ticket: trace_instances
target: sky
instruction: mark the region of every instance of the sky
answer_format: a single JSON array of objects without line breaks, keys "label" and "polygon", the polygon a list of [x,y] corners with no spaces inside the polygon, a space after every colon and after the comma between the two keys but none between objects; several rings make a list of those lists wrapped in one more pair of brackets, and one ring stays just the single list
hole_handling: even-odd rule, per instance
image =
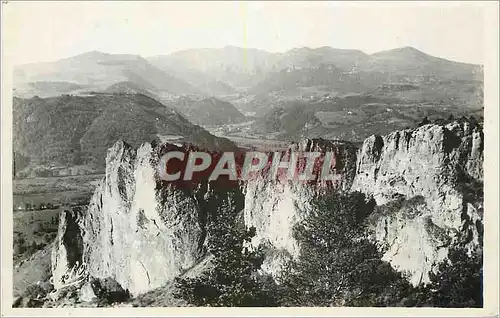
[{"label": "sky", "polygon": [[473,2],[462,3],[452,2],[383,2],[340,3],[336,2],[240,2],[86,2],[27,2],[10,2],[3,6],[5,54],[17,64],[56,60],[95,50],[110,53],[138,54],[144,56],[162,55],[189,48],[219,48],[227,45],[261,49],[273,52],[283,52],[296,47],[316,47],[327,46],[346,49],[359,49],[369,54],[398,47],[411,46],[432,55],[461,62],[483,64],[483,22],[484,6]]}]

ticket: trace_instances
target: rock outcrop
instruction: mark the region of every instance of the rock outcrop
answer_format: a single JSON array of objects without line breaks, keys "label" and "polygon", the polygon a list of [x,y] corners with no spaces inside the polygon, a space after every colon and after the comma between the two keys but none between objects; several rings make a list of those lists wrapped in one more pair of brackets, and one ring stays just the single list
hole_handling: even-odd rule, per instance
[{"label": "rock outcrop", "polygon": [[[293,236],[293,226],[304,218],[310,210],[310,203],[317,195],[326,195],[330,191],[346,191],[350,189],[354,177],[356,158],[356,148],[348,143],[342,142],[322,140],[312,140],[306,139],[296,144],[292,144],[287,153],[294,152],[331,152],[335,154],[332,159],[331,170],[339,177],[331,181],[316,180],[307,183],[294,180],[286,181],[267,181],[263,179],[251,180],[244,187],[245,197],[244,220],[248,227],[254,226],[257,230],[256,235],[251,242],[254,247],[262,244],[280,252],[279,255],[297,257],[299,253],[299,247]],[[264,270],[273,274],[278,270],[284,257],[269,257],[264,264]],[[286,161],[290,159],[285,156],[281,161]]]},{"label": "rock outcrop", "polygon": [[201,184],[194,188],[176,188],[170,185],[160,185],[156,170],[159,154],[149,143],[144,144],[136,151],[124,142],[118,141],[108,152],[107,158],[106,175],[96,190],[87,209],[83,211],[64,211],[61,216],[59,232],[53,257],[53,279],[56,290],[68,285],[68,273],[77,266],[84,266],[83,271],[87,276],[103,279],[110,277],[114,279],[125,289],[134,295],[160,286],[187,270],[196,264],[203,255],[203,245],[205,240],[206,202],[210,201],[211,191]]},{"label": "rock outcrop", "polygon": [[[481,129],[467,121],[460,121],[445,126],[428,124],[414,130],[397,131],[386,136],[372,136],[365,141],[359,153],[356,174],[352,189],[373,196],[378,205],[391,205],[386,209],[391,211],[380,216],[373,226],[375,239],[385,251],[384,259],[390,262],[395,268],[408,274],[413,285],[429,281],[429,272],[435,269],[438,263],[446,260],[449,248],[458,243],[464,244],[471,249],[479,244],[482,219],[483,137]],[[391,203],[400,199],[413,200],[412,204],[395,208]]]},{"label": "rock outcrop", "polygon": [[54,286],[56,290],[73,283],[87,284],[91,278],[105,279],[109,277],[134,296],[164,285],[199,263],[205,257],[206,227],[210,213],[216,213],[221,209],[230,209],[237,214],[241,211],[246,226],[257,228],[251,245],[265,244],[274,251],[262,267],[265,272],[276,273],[285,258],[299,255],[300,247],[292,236],[292,227],[306,216],[315,197],[325,195],[330,191],[360,191],[374,198],[379,206],[370,221],[371,235],[385,253],[384,258],[395,268],[406,273],[413,284],[429,281],[429,274],[439,262],[446,260],[449,248],[457,244],[463,244],[471,250],[481,242],[482,213],[483,137],[480,127],[466,121],[446,125],[426,125],[414,130],[399,131],[385,136],[373,136],[367,139],[359,150],[349,143],[320,140],[306,140],[292,145],[289,151],[305,151],[334,152],[335,172],[340,176],[334,181],[322,181],[311,184],[286,181],[271,181],[260,178],[243,183],[229,191],[223,191],[203,182],[191,187],[179,187],[159,181],[156,169],[163,145],[153,147],[146,143],[136,151],[123,142],[118,142],[108,151],[105,177],[97,188],[88,208],[63,212],[53,254],[52,266]]}]

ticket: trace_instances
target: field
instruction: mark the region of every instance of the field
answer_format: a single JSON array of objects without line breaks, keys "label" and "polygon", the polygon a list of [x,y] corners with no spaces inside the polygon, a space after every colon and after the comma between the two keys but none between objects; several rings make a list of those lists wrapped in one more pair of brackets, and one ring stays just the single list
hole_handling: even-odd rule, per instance
[{"label": "field", "polygon": [[58,227],[58,220],[60,209],[54,209],[50,210],[39,210],[31,211],[15,212],[13,216],[13,243],[14,241],[13,250],[14,254],[13,257],[14,263],[18,263],[30,257],[35,252],[51,243],[54,239],[57,233]]},{"label": "field", "polygon": [[92,191],[96,184],[104,175],[102,174],[93,174],[91,175],[70,176],[52,177],[41,177],[25,179],[17,179],[13,180],[13,190],[14,194],[53,193],[67,191]]},{"label": "field", "polygon": [[95,187],[103,175],[99,174],[92,175],[49,177],[42,177],[26,179],[13,179],[13,186],[13,259],[16,266],[20,266],[28,259],[32,257],[37,251],[41,251],[53,241],[57,233],[59,215],[62,210],[70,207],[88,204]]}]

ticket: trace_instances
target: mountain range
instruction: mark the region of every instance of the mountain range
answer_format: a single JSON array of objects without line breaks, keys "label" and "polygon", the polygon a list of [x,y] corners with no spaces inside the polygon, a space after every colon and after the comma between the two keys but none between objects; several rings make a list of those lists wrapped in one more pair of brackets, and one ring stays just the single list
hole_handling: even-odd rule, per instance
[{"label": "mountain range", "polygon": [[328,65],[337,72],[344,72],[351,75],[355,74],[374,73],[379,76],[380,81],[408,78],[434,77],[440,80],[460,79],[465,80],[480,80],[482,76],[482,66],[455,62],[431,56],[411,47],[405,47],[376,53],[369,55],[357,50],[334,49],[330,47],[293,49],[285,53],[271,53],[261,50],[232,47],[226,47],[222,49],[195,49],[176,52],[172,54],[147,58],[150,62],[168,72],[173,69],[185,68],[208,74],[221,81],[241,89],[252,87],[264,80],[268,75],[285,70],[308,69],[321,69]]},{"label": "mountain range", "polygon": [[[52,62],[21,65],[16,67],[14,76],[15,88],[19,95],[31,93],[37,95],[37,83],[44,82],[57,83],[66,93],[83,89],[99,89],[123,81],[131,81],[144,88],[174,95],[191,94],[225,95],[240,91],[257,91],[269,81],[278,83],[268,90],[277,90],[290,84],[279,85],[281,81],[292,82],[298,77],[298,86],[303,87],[331,84],[332,79],[308,81],[307,78],[323,78],[328,75],[341,82],[357,82],[368,89],[386,82],[413,81],[482,81],[482,66],[455,62],[431,56],[411,47],[405,47],[376,53],[370,55],[358,50],[335,49],[330,47],[313,48],[297,48],[284,53],[272,53],[261,50],[228,46],[220,49],[192,49],[180,51],[169,54],[143,58],[137,55],[117,54],[109,54],[95,51]],[[280,74],[288,74],[294,76],[284,76],[280,81]]]},{"label": "mountain range", "polygon": [[[480,127],[466,120],[442,125],[426,125],[414,130],[396,131],[384,136],[375,135],[365,140],[358,149],[349,143],[319,139],[306,139],[291,145],[289,151],[332,151],[335,155],[336,171],[340,179],[333,183],[304,184],[291,181],[268,180],[264,177],[242,182],[240,186],[228,189],[213,182],[202,181],[196,187],[186,188],[159,182],[155,173],[155,165],[165,145],[153,146],[146,142],[138,150],[121,141],[110,147],[106,161],[106,175],[96,188],[88,207],[61,211],[59,230],[52,250],[51,271],[54,284],[51,300],[46,300],[48,306],[61,306],[72,303],[65,289],[75,288],[75,297],[82,302],[96,301],[101,295],[92,283],[92,278],[105,279],[112,277],[120,287],[142,300],[142,306],[172,305],[176,299],[171,290],[176,277],[198,277],[213,270],[212,262],[221,257],[220,251],[207,248],[211,237],[226,241],[230,236],[218,236],[214,229],[221,221],[210,221],[228,210],[236,221],[234,225],[253,229],[254,236],[247,243],[260,251],[264,260],[257,275],[266,273],[278,281],[289,268],[283,265],[306,253],[293,229],[310,215],[323,215],[335,205],[314,205],[322,198],[331,196],[338,191],[370,194],[374,211],[362,222],[353,217],[365,229],[356,244],[368,240],[376,243],[381,252],[362,267],[375,268],[373,261],[380,258],[399,272],[411,285],[424,287],[433,280],[441,263],[451,262],[453,248],[465,248],[473,253],[481,253],[483,229],[482,170],[484,136]],[[320,226],[328,227],[340,223],[338,231],[343,231],[345,215],[351,216],[355,203],[345,206],[349,211],[339,219],[323,218]],[[305,257],[328,257],[337,246],[322,244],[320,254],[307,253]],[[378,286],[384,280],[366,269],[353,279],[357,282],[364,275],[375,275],[367,286]],[[23,271],[17,271],[17,280],[29,279]],[[439,286],[446,284],[447,276],[438,276]],[[349,257],[355,253],[353,248],[344,250]],[[241,244],[235,239],[229,246]],[[399,293],[390,296],[399,301]],[[233,260],[224,270],[232,269]],[[328,264],[322,270],[329,274]],[[238,288],[249,288],[241,283]],[[478,269],[474,275],[483,275]],[[391,291],[399,287],[390,285]],[[341,266],[351,266],[347,261]],[[340,265],[335,271],[344,270]],[[348,237],[346,243],[355,239]]]}]

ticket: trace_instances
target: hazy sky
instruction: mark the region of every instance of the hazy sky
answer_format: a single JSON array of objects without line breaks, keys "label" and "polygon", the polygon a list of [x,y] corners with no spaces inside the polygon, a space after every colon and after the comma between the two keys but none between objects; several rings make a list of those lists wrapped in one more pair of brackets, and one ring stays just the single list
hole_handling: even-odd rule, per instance
[{"label": "hazy sky", "polygon": [[443,2],[439,3],[371,3],[283,2],[186,2],[180,3],[170,2],[11,2],[4,6],[4,17],[8,18],[6,51],[15,59],[15,64],[53,60],[95,50],[111,53],[128,53],[146,56],[165,54],[188,48],[235,46],[258,48],[274,52],[282,52],[295,47],[312,47],[331,46],[337,48],[359,49],[367,53],[404,46],[412,46],[432,55],[464,62],[483,63],[483,8],[480,4]]}]

